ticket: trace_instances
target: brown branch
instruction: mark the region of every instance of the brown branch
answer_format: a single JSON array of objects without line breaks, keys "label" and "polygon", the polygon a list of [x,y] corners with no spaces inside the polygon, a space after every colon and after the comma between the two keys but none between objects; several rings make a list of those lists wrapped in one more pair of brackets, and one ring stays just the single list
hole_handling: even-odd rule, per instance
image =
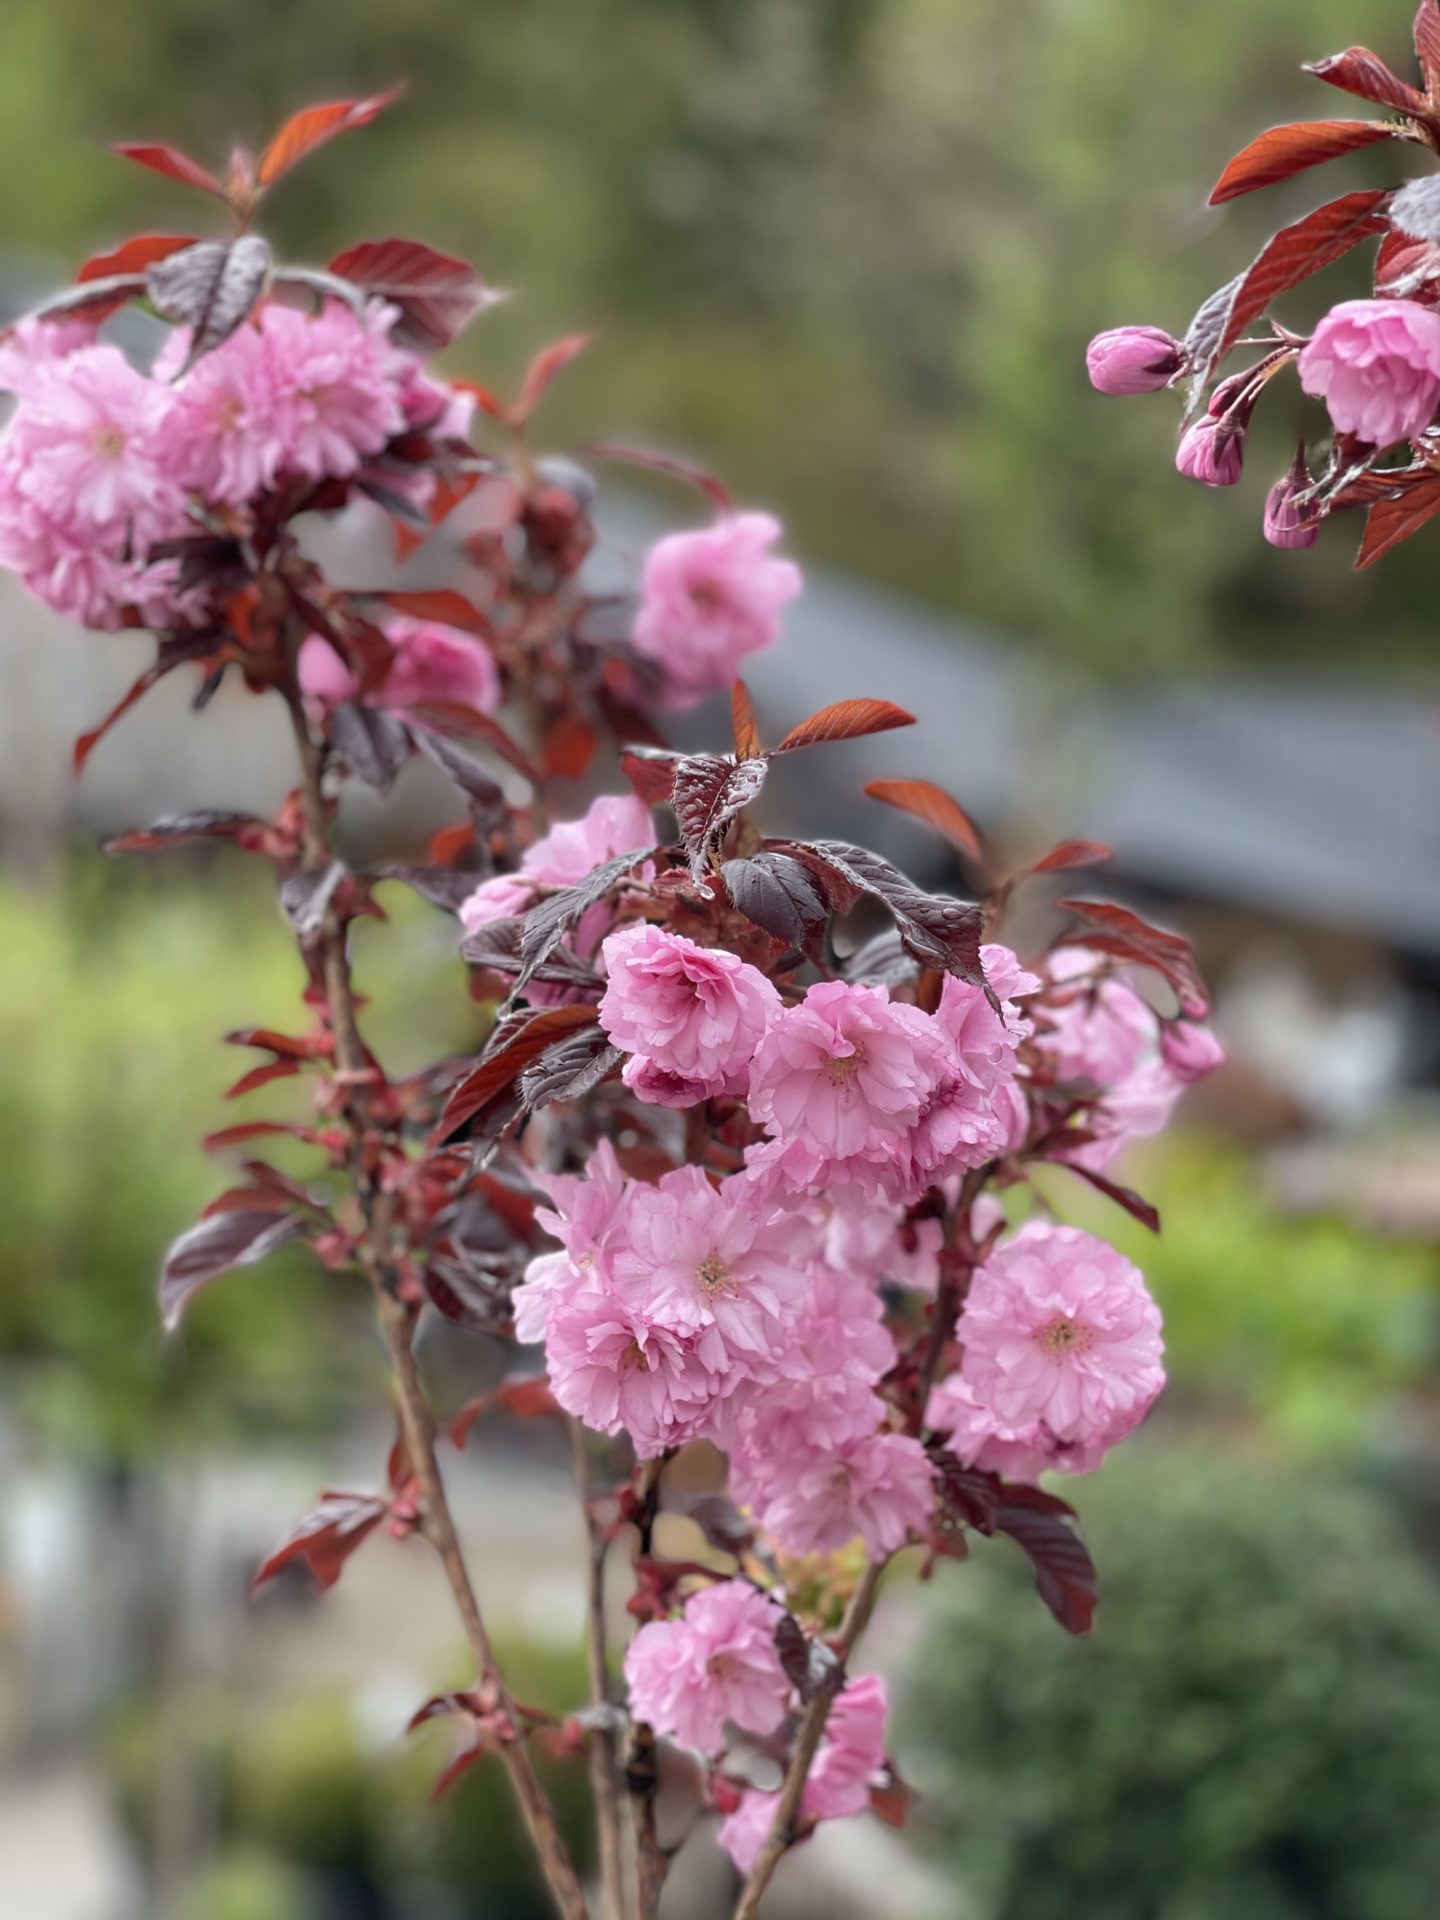
[{"label": "brown branch", "polygon": [[[654,1920],[668,1868],[668,1860],[659,1840],[656,1804],[658,1789],[658,1748],[653,1730],[647,1723],[632,1721],[626,1758],[625,1781],[630,1796],[635,1845],[637,1888],[636,1920]],[[671,1456],[667,1453],[644,1463],[636,1475],[635,1489],[639,1507],[635,1522],[638,1534],[637,1558],[648,1560],[652,1555],[654,1529],[658,1515],[663,1472]]]},{"label": "brown branch", "polygon": [[[809,1774],[838,1689],[825,1687],[811,1701],[802,1718],[768,1835],[734,1910],[733,1920],[754,1920],[779,1861],[797,1836],[796,1823]],[[846,1660],[867,1621],[886,1562],[870,1562],[849,1603],[838,1634],[832,1645],[842,1663]]]},{"label": "brown branch", "polygon": [[612,1716],[614,1703],[608,1665],[605,1602],[606,1541],[591,1510],[592,1480],[589,1445],[581,1423],[572,1417],[567,1420],[573,1470],[584,1513],[589,1548],[586,1623],[586,1647],[590,1700],[596,1716],[588,1731],[588,1762],[595,1808],[603,1920],[626,1920],[626,1892],[621,1840],[621,1810],[617,1728]]},{"label": "brown branch", "polygon": [[[424,1530],[444,1568],[482,1688],[501,1723],[516,1730],[498,1750],[533,1844],[554,1907],[563,1920],[589,1920],[586,1898],[554,1811],[524,1743],[520,1721],[500,1671],[458,1537],[436,1454],[434,1422],[416,1364],[413,1348],[414,1314],[400,1297],[392,1254],[390,1207],[364,1164],[366,1052],[358,1030],[344,925],[332,908],[327,911],[320,935],[323,971],[337,1067],[347,1082],[344,1116],[349,1142],[349,1162],[365,1229],[358,1255],[374,1295],[394,1377],[407,1454],[421,1485]],[[285,690],[300,761],[306,831],[305,866],[313,872],[329,864],[328,821],[323,789],[324,750],[313,737],[293,677]]]}]

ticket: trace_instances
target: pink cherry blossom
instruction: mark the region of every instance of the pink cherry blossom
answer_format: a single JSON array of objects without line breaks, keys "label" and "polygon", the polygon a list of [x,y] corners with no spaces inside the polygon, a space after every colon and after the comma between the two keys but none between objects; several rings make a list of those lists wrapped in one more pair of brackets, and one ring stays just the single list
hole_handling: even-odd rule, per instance
[{"label": "pink cherry blossom", "polygon": [[[374,701],[389,709],[401,709],[433,703],[455,703],[489,713],[500,704],[501,686],[494,658],[482,641],[441,623],[391,615],[381,626],[397,651]],[[308,698],[330,706],[357,698],[358,681],[328,641],[312,633],[301,646],[298,664],[300,686]]]},{"label": "pink cherry blossom", "polygon": [[779,1662],[774,1634],[783,1615],[775,1603],[743,1580],[730,1578],[690,1595],[680,1618],[646,1624],[634,1638],[624,1660],[632,1717],[650,1724],[657,1733],[705,1753],[719,1753],[725,1747],[727,1722],[757,1736],[774,1732],[788,1710],[792,1690]]},{"label": "pink cherry blossom", "polygon": [[[866,1674],[849,1683],[830,1709],[824,1733],[801,1799],[801,1812],[812,1820],[851,1817],[869,1809],[871,1788],[884,1777],[888,1694],[881,1677]],[[780,1797],[778,1793],[749,1788],[719,1830],[719,1841],[742,1874],[751,1872],[771,1829]]]},{"label": "pink cherry blossom", "polygon": [[[461,906],[460,916],[466,932],[474,932],[495,919],[513,917],[530,903],[535,885],[568,887],[584,879],[597,865],[624,852],[639,851],[655,844],[649,812],[634,795],[600,795],[580,821],[559,823],[524,853],[518,875],[498,876],[481,884]],[[583,915],[574,941],[578,951],[589,953],[598,945],[613,916],[604,904]]]},{"label": "pink cherry blossom", "polygon": [[1197,1082],[1224,1064],[1226,1056],[1222,1045],[1212,1030],[1201,1022],[1169,1021],[1163,1026],[1160,1038],[1161,1055],[1166,1065],[1177,1078],[1187,1085]]},{"label": "pink cherry blossom", "polygon": [[892,1171],[895,1157],[944,1079],[948,1062],[945,1041],[933,1022],[916,1008],[891,1002],[885,988],[824,981],[809,988],[802,1003],[785,1010],[770,1023],[752,1064],[749,1104],[752,1117],[769,1131],[774,1145],[751,1154],[756,1166],[795,1192],[853,1181],[872,1188]]},{"label": "pink cherry blossom", "polygon": [[1130,325],[1098,334],[1090,343],[1087,353],[1087,369],[1092,385],[1104,394],[1126,396],[1156,391],[1170,385],[1185,364],[1182,345],[1164,330],[1149,326]]},{"label": "pink cherry blossom", "polygon": [[964,1466],[994,1472],[1017,1482],[1036,1484],[1045,1471],[1086,1472],[1098,1465],[1105,1451],[1104,1445],[1081,1446],[1058,1441],[1041,1421],[1019,1428],[1008,1426],[978,1399],[961,1371],[955,1371],[932,1390],[926,1409],[926,1424],[947,1439],[948,1448]]},{"label": "pink cherry blossom", "polygon": [[649,1319],[690,1339],[702,1362],[716,1375],[777,1356],[810,1285],[804,1264],[807,1236],[803,1220],[776,1210],[758,1186],[741,1175],[714,1186],[698,1167],[686,1166],[663,1176],[655,1186],[636,1185],[629,1199],[624,1242],[615,1249],[613,1264],[615,1290]]},{"label": "pink cherry blossom", "polygon": [[1324,399],[1335,428],[1381,449],[1420,434],[1430,423],[1440,402],[1440,314],[1411,300],[1362,299],[1339,303],[1321,320],[1297,362],[1303,390]]},{"label": "pink cherry blossom", "polygon": [[1052,1058],[1057,1078],[1095,1088],[1111,1087],[1136,1069],[1156,1045],[1157,1021],[1154,1012],[1126,981],[1115,974],[1104,956],[1080,947],[1059,948],[1048,957],[1047,970],[1051,984],[1044,996],[1035,1038],[1036,1047]]},{"label": "pink cherry blossom", "polygon": [[751,1059],[770,1018],[780,1010],[779,993],[760,971],[723,949],[701,947],[690,940],[647,923],[635,923],[608,936],[602,950],[609,983],[599,1009],[600,1021],[614,1044],[630,1054],[623,1079],[643,1101],[683,1108],[719,1094],[745,1092]]},{"label": "pink cherry blossom", "polygon": [[628,1433],[640,1458],[651,1458],[692,1438],[722,1383],[700,1361],[693,1342],[654,1322],[613,1295],[594,1287],[566,1293],[550,1302],[546,1330],[546,1360],[551,1387],[559,1404],[590,1428],[606,1434]]},{"label": "pink cherry blossom", "polygon": [[885,1189],[895,1198],[913,1200],[938,1179],[981,1165],[1007,1151],[1015,1131],[1014,1085],[1018,1071],[1017,1045],[1031,1030],[1015,1006],[1013,996],[1028,996],[1040,989],[1040,979],[1022,969],[1011,949],[993,945],[982,949],[982,960],[993,991],[1002,1001],[1003,1014],[996,1014],[982,988],[947,975],[933,1025],[945,1045],[941,1075],[924,1102],[916,1122],[896,1145]]},{"label": "pink cherry blossom", "polygon": [[920,1442],[905,1434],[880,1432],[833,1447],[794,1450],[781,1455],[742,1449],[732,1456],[731,1491],[787,1550],[800,1554],[837,1552],[859,1534],[872,1558],[882,1558],[928,1527],[934,1508],[934,1486],[929,1458]]},{"label": "pink cherry blossom", "polygon": [[516,1338],[530,1345],[545,1339],[551,1307],[558,1301],[572,1299],[583,1290],[610,1289],[612,1251],[626,1230],[626,1210],[630,1192],[609,1139],[601,1139],[590,1156],[585,1177],[534,1171],[531,1178],[550,1196],[552,1207],[536,1209],[536,1223],[561,1243],[561,1252],[539,1255],[528,1264],[524,1281],[514,1295]]},{"label": "pink cherry blossom", "polygon": [[801,590],[802,576],[795,564],[771,557],[767,551],[781,535],[780,523],[768,514],[751,512],[724,517],[711,528],[665,536],[652,547],[643,566],[640,607],[632,638],[637,652],[662,666],[668,704],[682,708],[692,706],[707,693],[730,686],[743,657],[772,645],[778,636],[780,608]]},{"label": "pink cherry blossom", "polygon": [[964,1348],[963,1375],[977,1402],[1013,1433],[1039,1424],[1062,1445],[1103,1449],[1116,1443],[1140,1421],[1164,1384],[1160,1315],[1137,1268],[1103,1241],[1072,1227],[1033,1222],[995,1250],[973,1278],[956,1332]]}]

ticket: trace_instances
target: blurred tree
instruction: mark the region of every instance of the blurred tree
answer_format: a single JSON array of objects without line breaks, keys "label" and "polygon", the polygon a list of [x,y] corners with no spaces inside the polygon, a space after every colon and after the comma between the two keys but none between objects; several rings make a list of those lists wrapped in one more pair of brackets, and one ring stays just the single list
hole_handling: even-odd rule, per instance
[{"label": "blurred tree", "polygon": [[[1351,654],[1357,626],[1392,661],[1427,657],[1426,541],[1397,556],[1380,579],[1352,580],[1343,528],[1314,556],[1273,554],[1249,533],[1285,444],[1256,444],[1246,484],[1219,504],[1172,476],[1165,407],[1105,408],[1084,383],[1082,348],[1094,328],[1130,318],[1178,326],[1280,219],[1347,185],[1381,178],[1394,156],[1365,155],[1219,214],[1201,211],[1210,181],[1232,148],[1269,119],[1346,111],[1297,65],[1367,34],[1404,65],[1409,8],[1370,18],[1350,0],[1227,0],[1179,14],[1134,0],[734,0],[421,0],[350,0],[342,10],[164,0],[119,10],[96,0],[12,0],[0,24],[0,228],[14,245],[76,248],[105,237],[140,204],[166,229],[206,214],[176,189],[131,173],[96,150],[96,138],[156,134],[215,152],[221,128],[253,138],[304,95],[370,89],[408,75],[410,105],[286,187],[276,222],[292,243],[391,230],[404,208],[425,205],[432,240],[470,254],[498,284],[523,287],[525,300],[488,318],[464,352],[487,379],[510,373],[536,332],[598,322],[604,335],[584,378],[561,389],[553,430],[659,432],[722,464],[740,491],[762,491],[795,520],[805,545],[1091,663],[1140,671],[1221,653],[1295,663]],[[1330,277],[1335,293],[1358,287],[1359,262]]]},{"label": "blurred tree", "polygon": [[1270,1920],[1421,1920],[1432,1911],[1440,1854],[1440,1730],[1432,1709],[1440,1639],[1435,1577],[1372,1500],[1321,1479],[1277,1476],[1253,1457],[1138,1450],[1076,1496],[1101,1575],[1102,1604],[1092,1639],[1067,1642],[1038,1609],[1017,1603],[1024,1569],[987,1542],[955,1582],[938,1582],[930,1629],[914,1664],[910,1712],[931,1753],[915,1780],[948,1825],[935,1834],[971,1898],[955,1907],[985,1920]]}]

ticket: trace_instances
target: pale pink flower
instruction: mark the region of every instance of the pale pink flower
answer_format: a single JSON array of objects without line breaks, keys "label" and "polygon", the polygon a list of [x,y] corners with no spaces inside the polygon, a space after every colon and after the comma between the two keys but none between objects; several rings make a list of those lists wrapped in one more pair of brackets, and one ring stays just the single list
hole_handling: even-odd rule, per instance
[{"label": "pale pink flower", "polygon": [[[383,681],[373,698],[376,704],[395,711],[433,703],[454,703],[488,713],[500,704],[500,678],[493,656],[483,642],[443,623],[392,616],[380,624],[396,652]],[[359,682],[327,640],[313,633],[302,643],[298,663],[299,684],[307,697],[329,706],[357,698]]]},{"label": "pale pink flower", "polygon": [[1320,322],[1297,362],[1301,384],[1306,392],[1324,399],[1335,428],[1381,449],[1418,435],[1430,425],[1440,401],[1440,314],[1411,300],[1363,299],[1339,303]]},{"label": "pale pink flower", "polygon": [[780,608],[802,589],[801,571],[792,563],[771,557],[767,551],[781,534],[780,523],[768,514],[751,512],[727,516],[708,529],[674,534],[660,539],[647,554],[642,577],[640,606],[632,638],[637,652],[661,665],[669,704],[681,708],[693,705],[705,695],[731,685],[743,657],[772,645],[779,634]]},{"label": "pale pink flower", "polygon": [[376,328],[336,301],[312,316],[271,301],[261,311],[259,322],[274,384],[270,428],[278,444],[278,470],[312,479],[348,476],[406,426],[405,415],[384,363],[388,344]]},{"label": "pale pink flower", "polygon": [[546,1360],[551,1387],[559,1404],[588,1427],[606,1434],[628,1433],[640,1458],[651,1458],[692,1438],[721,1385],[696,1355],[693,1342],[654,1322],[611,1294],[589,1287],[551,1299],[546,1326]]},{"label": "pale pink flower", "polygon": [[[215,503],[241,506],[275,487],[289,461],[282,409],[287,386],[286,371],[277,363],[263,316],[258,322],[241,326],[221,347],[201,357],[175,387],[176,403],[171,449],[176,475],[186,488]],[[191,346],[188,328],[173,331],[155,366],[157,378],[179,375]]]},{"label": "pale pink flower", "polygon": [[1087,1472],[1100,1463],[1105,1447],[1068,1445],[1057,1440],[1040,1421],[1021,1428],[1009,1427],[981,1402],[958,1369],[933,1389],[925,1411],[926,1424],[947,1439],[949,1449],[963,1466],[997,1473],[1013,1481],[1036,1485],[1044,1471]]},{"label": "pale pink flower", "polygon": [[1087,349],[1087,369],[1092,385],[1104,394],[1126,396],[1156,391],[1171,384],[1184,367],[1184,352],[1180,342],[1159,327],[1130,325],[1098,334]]},{"label": "pale pink flower", "polygon": [[1223,1047],[1213,1031],[1203,1023],[1186,1021],[1168,1021],[1163,1026],[1160,1038],[1161,1057],[1177,1079],[1188,1085],[1199,1081],[1224,1064],[1226,1057]]},{"label": "pale pink flower", "polygon": [[[492,921],[522,913],[533,897],[534,885],[566,887],[585,879],[596,866],[622,853],[645,849],[655,842],[649,812],[634,795],[600,795],[580,821],[559,823],[524,853],[518,874],[497,876],[482,883],[460,908],[460,918],[467,932],[473,932]],[[581,953],[593,952],[614,917],[609,907],[602,903],[581,917],[574,944]]]},{"label": "pale pink flower", "polygon": [[1137,1268],[1111,1247],[1079,1229],[1034,1221],[994,1251],[973,1278],[956,1332],[964,1347],[963,1374],[978,1403],[1013,1433],[1039,1424],[1061,1445],[1086,1449],[1113,1445],[1140,1422],[1164,1384],[1160,1315]]},{"label": "pale pink flower", "polygon": [[614,1249],[613,1268],[615,1290],[649,1319],[691,1339],[702,1362],[716,1375],[778,1356],[810,1285],[804,1262],[808,1237],[803,1220],[778,1210],[743,1174],[723,1181],[717,1189],[698,1167],[686,1166],[663,1176],[655,1186],[637,1184],[630,1193],[623,1242]]},{"label": "pale pink flower", "polygon": [[684,1108],[715,1095],[744,1093],[750,1062],[767,1024],[782,1004],[774,987],[758,970],[723,949],[702,947],[683,937],[643,922],[619,929],[605,940],[602,951],[609,984],[599,1007],[600,1021],[614,1044],[631,1055],[623,1079],[643,1101]]},{"label": "pale pink flower", "polygon": [[0,338],[0,391],[23,397],[32,381],[44,378],[55,362],[83,347],[95,344],[97,333],[94,323],[84,318],[45,320],[29,317],[20,321]]},{"label": "pale pink flower", "polygon": [[1108,1088],[1134,1071],[1156,1047],[1158,1021],[1153,1011],[1126,981],[1112,972],[1105,957],[1079,946],[1055,949],[1046,962],[1051,984],[1045,994],[1035,1039],[1036,1047],[1052,1058],[1057,1079],[1096,1088]]},{"label": "pale pink flower", "polygon": [[836,1272],[856,1276],[869,1289],[887,1286],[933,1293],[938,1275],[938,1255],[943,1239],[943,1224],[933,1217],[907,1223],[898,1210],[866,1203],[832,1206],[825,1220],[824,1252],[826,1264]]},{"label": "pale pink flower", "polygon": [[945,1044],[941,1077],[926,1099],[915,1124],[897,1144],[886,1189],[895,1199],[912,1200],[947,1175],[977,1167],[1007,1151],[1014,1134],[1018,1042],[1030,1032],[1030,1023],[1020,1015],[1013,998],[1037,992],[1042,982],[1021,968],[1012,950],[995,944],[981,949],[985,971],[1004,1011],[998,1016],[981,987],[946,975],[933,1026]]},{"label": "pale pink flower", "polygon": [[897,1432],[880,1432],[831,1448],[799,1449],[780,1455],[741,1450],[731,1457],[731,1485],[736,1497],[787,1550],[801,1554],[834,1552],[861,1535],[871,1557],[879,1559],[903,1546],[912,1533],[924,1533],[934,1512],[934,1483],[929,1458],[919,1441]]},{"label": "pale pink flower", "polygon": [[882,1183],[893,1168],[895,1157],[944,1079],[947,1062],[945,1041],[932,1021],[915,1007],[891,1003],[884,988],[824,981],[809,988],[803,1001],[772,1019],[752,1064],[749,1105],[752,1117],[769,1131],[774,1145],[751,1153],[755,1166],[793,1191],[855,1182],[870,1189]]},{"label": "pale pink flower", "polygon": [[850,1681],[832,1705],[802,1803],[803,1810],[818,1819],[849,1817],[866,1811],[870,1804],[870,1790],[883,1776],[886,1761],[885,1738],[889,1704],[886,1684],[878,1674],[867,1674]]},{"label": "pale pink flower", "polygon": [[538,1255],[527,1266],[524,1282],[514,1294],[515,1338],[528,1345],[544,1340],[552,1306],[583,1291],[609,1288],[612,1250],[625,1230],[626,1206],[630,1192],[610,1141],[602,1138],[592,1153],[584,1177],[534,1171],[531,1178],[551,1197],[552,1207],[536,1209],[536,1224],[561,1242],[561,1252]]},{"label": "pale pink flower", "polygon": [[783,1614],[773,1601],[741,1579],[729,1579],[707,1587],[688,1597],[681,1617],[644,1625],[631,1643],[624,1662],[632,1718],[649,1724],[657,1734],[708,1754],[720,1753],[726,1744],[727,1723],[753,1735],[768,1735],[780,1725],[789,1707],[791,1688],[778,1659],[775,1636]]},{"label": "pale pink flower", "polygon": [[[814,1820],[855,1816],[869,1809],[871,1788],[882,1781],[885,1773],[885,1730],[889,1698],[882,1678],[866,1674],[849,1683],[832,1707],[801,1801],[801,1813]],[[740,1872],[747,1874],[753,1869],[773,1824],[780,1793],[748,1788],[734,1811],[722,1824],[717,1838]]]}]

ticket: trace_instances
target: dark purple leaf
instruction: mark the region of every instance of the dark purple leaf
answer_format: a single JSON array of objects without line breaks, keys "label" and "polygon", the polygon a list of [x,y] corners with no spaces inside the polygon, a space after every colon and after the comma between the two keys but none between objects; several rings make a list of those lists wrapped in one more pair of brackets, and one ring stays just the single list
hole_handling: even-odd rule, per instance
[{"label": "dark purple leaf", "polygon": [[1073,1511],[1065,1502],[1035,1487],[1005,1484],[995,1528],[1015,1540],[1031,1560],[1040,1597],[1066,1631],[1078,1636],[1089,1632],[1098,1598],[1096,1571],[1091,1556],[1075,1528]]},{"label": "dark purple leaf", "polygon": [[597,904],[618,880],[657,851],[653,847],[620,854],[596,867],[584,880],[536,903],[525,916],[521,940],[521,969],[516,981],[516,991],[521,990],[561,943],[568,932],[593,905]]},{"label": "dark purple leaf", "polygon": [[450,867],[397,864],[385,866],[375,873],[376,880],[394,880],[409,887],[429,903],[446,911],[455,913],[480,883],[482,876],[475,872]]},{"label": "dark purple leaf", "polygon": [[497,1029],[486,1052],[472,1071],[453,1089],[437,1127],[437,1142],[447,1141],[514,1083],[519,1074],[560,1037],[597,1021],[594,1006],[573,1005],[549,1008]]},{"label": "dark purple leaf", "polygon": [[823,1694],[833,1697],[844,1684],[844,1665],[835,1653],[821,1641],[806,1634],[792,1613],[784,1612],[776,1626],[775,1643],[782,1669],[803,1702],[807,1704]]},{"label": "dark purple leaf", "polygon": [[611,1044],[603,1030],[596,1026],[566,1036],[552,1045],[520,1075],[521,1104],[528,1110],[534,1110],[553,1101],[578,1099],[598,1086],[620,1063],[624,1056],[620,1049]]},{"label": "dark purple leaf", "polygon": [[147,828],[134,830],[111,839],[104,844],[106,854],[140,853],[162,850],[183,842],[201,839],[234,839],[252,829],[261,829],[263,824],[254,815],[224,810],[198,810],[162,818]]},{"label": "dark purple leaf", "polygon": [[199,1287],[226,1271],[258,1262],[303,1231],[303,1223],[294,1216],[278,1216],[270,1209],[248,1209],[228,1212],[202,1220],[172,1243],[160,1275],[159,1296],[163,1322],[169,1332],[177,1327],[190,1297]]},{"label": "dark purple leaf", "polygon": [[[469,964],[509,975],[518,975],[521,969],[521,945],[525,922],[518,918],[505,918],[486,923],[464,937],[461,944],[461,955]],[[599,974],[561,944],[528,976],[536,980],[599,992],[603,984]]]},{"label": "dark purple leaf", "polygon": [[[843,842],[817,841],[810,850],[842,876],[849,885],[880,900],[891,913],[906,950],[924,966],[947,971],[990,992],[979,953],[985,918],[979,905],[924,892],[890,864],[868,850]],[[794,850],[804,858],[802,843]]]},{"label": "dark purple leaf", "polygon": [[743,1554],[754,1540],[754,1528],[735,1503],[725,1495],[712,1493],[699,1495],[685,1502],[680,1511],[699,1528],[707,1543],[718,1550],[736,1556]]},{"label": "dark purple leaf", "polygon": [[401,721],[385,710],[355,701],[344,701],[331,708],[329,716],[329,731],[332,744],[351,772],[365,784],[383,794],[388,793],[412,754],[412,737]]},{"label": "dark purple leaf", "polygon": [[767,767],[765,759],[737,761],[731,756],[686,756],[676,764],[670,798],[689,860],[692,878],[705,893],[710,891],[706,876],[710,850],[723,836],[730,823],[758,795],[764,784]]},{"label": "dark purple leaf", "polygon": [[280,904],[301,940],[310,940],[320,933],[336,891],[346,877],[346,868],[339,861],[332,861],[326,868],[292,874],[282,884],[279,891]]},{"label": "dark purple leaf", "polygon": [[766,932],[799,947],[826,918],[826,903],[809,871],[801,862],[784,853],[762,850],[751,856],[726,861],[721,872],[733,905]]},{"label": "dark purple leaf", "polygon": [[163,316],[190,329],[192,337],[186,368],[229,338],[248,317],[263,294],[273,266],[269,244],[258,234],[243,234],[233,240],[203,240],[160,259],[150,267],[146,283],[153,303]]}]

